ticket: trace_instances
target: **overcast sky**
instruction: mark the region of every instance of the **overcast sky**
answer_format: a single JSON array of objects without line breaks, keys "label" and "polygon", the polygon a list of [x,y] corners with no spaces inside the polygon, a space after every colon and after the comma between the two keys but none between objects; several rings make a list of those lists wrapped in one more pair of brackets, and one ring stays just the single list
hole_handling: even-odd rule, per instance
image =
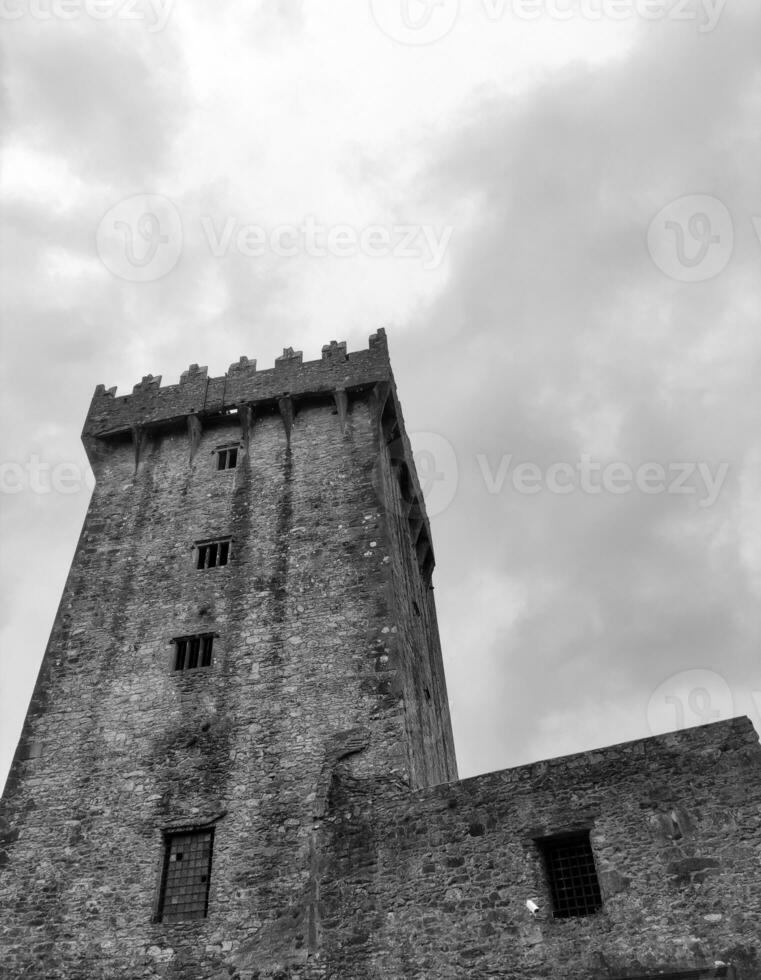
[{"label": "overcast sky", "polygon": [[363,349],[371,332],[385,325],[402,405],[428,495],[437,561],[434,581],[461,776],[740,714],[761,723],[761,11],[758,0],[376,0],[228,0],[223,6],[189,0],[1,0],[6,69],[3,97],[2,442],[3,597],[0,644],[0,782],[10,761],[87,505],[89,488],[79,434],[95,384],[118,385],[122,395],[149,372],[173,384],[192,361],[219,376],[244,353],[268,368],[286,345],[313,359],[332,338]]}]

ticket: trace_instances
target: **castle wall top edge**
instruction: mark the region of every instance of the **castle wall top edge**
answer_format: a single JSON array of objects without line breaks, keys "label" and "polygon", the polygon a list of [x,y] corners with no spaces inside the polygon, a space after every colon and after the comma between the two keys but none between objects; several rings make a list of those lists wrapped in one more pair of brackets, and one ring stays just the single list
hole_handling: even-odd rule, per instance
[{"label": "castle wall top edge", "polygon": [[416,795],[423,798],[447,793],[455,786],[466,792],[477,792],[484,786],[491,783],[532,781],[555,773],[563,777],[582,770],[596,770],[611,766],[615,768],[628,760],[631,764],[638,765],[649,756],[663,754],[672,755],[682,753],[711,756],[730,748],[746,747],[761,756],[759,736],[747,715],[731,718],[575,753],[570,755],[553,757],[502,770],[487,772],[458,781],[416,791]]},{"label": "castle wall top edge", "polygon": [[178,384],[161,386],[161,376],[148,375],[135,385],[131,394],[117,396],[116,389],[98,385],[95,390],[84,428],[84,435],[97,437],[142,425],[160,422],[187,415],[220,412],[235,408],[241,404],[268,400],[286,395],[303,396],[392,379],[385,329],[381,328],[370,336],[367,349],[348,353],[346,342],[333,341],[323,346],[321,359],[304,362],[302,352],[286,347],[271,369],[258,370],[256,360],[244,356],[232,364],[225,375],[209,378],[207,367],[193,364],[182,374]]}]

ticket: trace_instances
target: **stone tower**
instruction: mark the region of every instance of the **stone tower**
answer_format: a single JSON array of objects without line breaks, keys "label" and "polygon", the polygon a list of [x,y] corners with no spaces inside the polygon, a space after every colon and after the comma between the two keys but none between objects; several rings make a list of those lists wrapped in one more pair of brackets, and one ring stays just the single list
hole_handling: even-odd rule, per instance
[{"label": "stone tower", "polygon": [[386,779],[414,789],[456,778],[456,767],[431,580],[434,563],[429,527],[381,330],[370,338],[368,350],[347,354],[346,343],[331,342],[312,363],[288,348],[269,371],[244,357],[219,379],[194,364],[174,386],[148,375],[126,396],[97,387],[82,435],[97,481],[0,809],[0,972],[3,977],[122,978],[165,976],[208,979],[229,952],[260,970],[299,969],[319,947],[322,820],[337,774]]},{"label": "stone tower", "polygon": [[97,482],[0,810],[0,979],[5,980],[530,980],[761,980],[761,746],[749,719],[737,719],[457,781],[431,582],[433,558],[429,528],[389,365],[385,336],[381,331],[357,354],[333,342],[314,363],[289,350],[266,372],[244,358],[219,379],[194,365],[174,387],[147,376],[126,398],[98,387],[83,432]]}]

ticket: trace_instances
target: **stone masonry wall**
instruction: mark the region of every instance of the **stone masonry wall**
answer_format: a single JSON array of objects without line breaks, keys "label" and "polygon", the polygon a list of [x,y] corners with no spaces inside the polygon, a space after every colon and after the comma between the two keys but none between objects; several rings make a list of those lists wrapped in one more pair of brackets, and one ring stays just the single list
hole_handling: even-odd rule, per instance
[{"label": "stone masonry wall", "polygon": [[[441,669],[435,619],[429,612],[427,636],[420,633],[419,663],[396,639],[414,594],[430,611],[433,594],[409,573],[402,586],[393,571],[405,564],[393,511],[383,498],[386,485],[380,456],[378,407],[366,372],[344,402],[323,391],[284,402],[250,402],[238,412],[215,411],[136,432],[127,415],[123,427],[93,435],[94,418],[104,424],[103,393],[97,393],[85,436],[97,475],[97,483],[0,810],[0,977],[68,980],[158,977],[207,980],[212,977],[321,976],[320,826],[336,771],[358,778],[385,776],[402,785],[425,785],[455,775],[451,737],[443,749],[434,749],[435,733],[450,729],[446,701],[435,710],[411,702]],[[165,830],[204,826],[215,828],[208,918],[170,924],[155,921]],[[173,637],[202,632],[215,633],[213,667],[180,673],[173,671]],[[193,542],[221,535],[231,536],[231,559],[226,567],[197,570]],[[217,471],[214,449],[232,443],[242,451],[236,470]]]},{"label": "stone masonry wall", "polygon": [[[379,484],[379,495],[384,502],[383,514],[390,544],[389,550],[391,583],[390,599],[393,603],[396,633],[393,639],[394,651],[401,665],[400,676],[405,684],[402,693],[406,707],[405,718],[408,743],[412,746],[410,782],[413,788],[450,781],[457,777],[456,759],[436,616],[433,586],[424,561],[434,561],[428,528],[417,513],[420,489],[410,484],[405,496],[402,485],[402,464],[411,458],[402,423],[397,434],[382,428],[374,478]],[[401,420],[401,410],[397,402],[391,414],[393,420]]]},{"label": "stone masonry wall", "polygon": [[[665,976],[761,978],[761,747],[748,719],[736,720],[539,763],[408,794],[384,780],[336,779],[331,794],[332,809],[325,828],[326,882],[323,886],[323,943],[329,976],[391,980],[500,977],[512,980],[603,980]],[[555,918],[537,838],[589,828],[604,902],[601,911],[581,918]],[[532,915],[525,900],[534,899],[540,910]]]}]

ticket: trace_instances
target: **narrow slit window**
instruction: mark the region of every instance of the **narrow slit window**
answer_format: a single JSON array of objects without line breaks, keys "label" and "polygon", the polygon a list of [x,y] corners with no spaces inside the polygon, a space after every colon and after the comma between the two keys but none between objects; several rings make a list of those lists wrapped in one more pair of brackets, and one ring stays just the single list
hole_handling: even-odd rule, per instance
[{"label": "narrow slit window", "polygon": [[229,551],[229,541],[223,541],[219,543],[218,563],[221,567],[228,563]]},{"label": "narrow slit window", "polygon": [[197,546],[197,558],[196,565],[197,569],[207,569],[227,565],[229,560],[230,550],[230,539],[221,539],[198,543]]},{"label": "narrow slit window", "polygon": [[213,634],[200,634],[196,635],[176,638],[172,641],[175,645],[176,649],[174,667],[174,671],[184,671],[191,670],[201,667],[211,667],[213,662]]},{"label": "narrow slit window", "polygon": [[602,906],[602,899],[588,830],[584,832],[544,839],[537,842],[543,854],[550,887],[555,918],[581,917],[596,913]]},{"label": "narrow slit window", "polygon": [[233,469],[237,467],[238,453],[238,447],[229,447],[225,448],[221,448],[216,451],[217,459],[217,470],[220,471]]},{"label": "narrow slit window", "polygon": [[158,921],[167,922],[207,918],[213,844],[213,830],[196,830],[190,832],[166,834],[164,858],[159,898]]},{"label": "narrow slit window", "polygon": [[206,667],[211,666],[212,662],[213,635],[209,634],[203,636],[200,638],[201,650],[201,666]]}]

